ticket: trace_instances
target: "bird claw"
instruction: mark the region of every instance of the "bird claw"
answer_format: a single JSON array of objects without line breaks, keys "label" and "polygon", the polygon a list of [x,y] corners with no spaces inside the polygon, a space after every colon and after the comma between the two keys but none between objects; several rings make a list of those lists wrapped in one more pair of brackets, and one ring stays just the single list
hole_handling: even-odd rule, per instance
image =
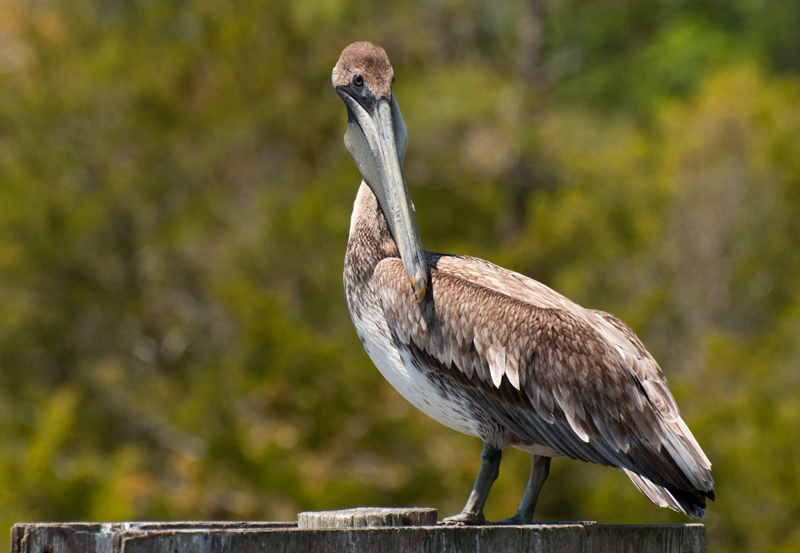
[{"label": "bird claw", "polygon": [[514,513],[516,514],[512,516],[492,524],[503,525],[516,525],[514,526],[532,524],[532,517],[529,519],[519,513]]},{"label": "bird claw", "polygon": [[444,518],[442,522],[446,525],[462,526],[465,525],[484,525],[486,522],[483,512],[476,513],[462,512],[457,515]]}]

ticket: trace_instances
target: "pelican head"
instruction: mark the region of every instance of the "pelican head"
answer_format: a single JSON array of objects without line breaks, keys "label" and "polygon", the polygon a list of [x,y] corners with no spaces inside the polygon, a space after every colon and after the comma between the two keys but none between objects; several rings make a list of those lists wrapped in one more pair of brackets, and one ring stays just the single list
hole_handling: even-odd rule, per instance
[{"label": "pelican head", "polygon": [[404,267],[418,301],[423,301],[427,287],[427,267],[410,199],[401,167],[407,144],[407,134],[399,108],[392,93],[393,71],[385,50],[369,42],[356,42],[345,48],[332,72],[332,84],[345,103],[348,111],[348,124],[345,136],[345,145],[357,165],[362,176],[375,195],[387,220],[390,231],[398,247]]}]

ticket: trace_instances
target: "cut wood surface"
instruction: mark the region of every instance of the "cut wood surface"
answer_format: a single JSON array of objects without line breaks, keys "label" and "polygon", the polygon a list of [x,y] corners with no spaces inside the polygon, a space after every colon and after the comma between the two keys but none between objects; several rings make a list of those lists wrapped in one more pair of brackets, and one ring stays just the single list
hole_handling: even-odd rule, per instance
[{"label": "cut wood surface", "polygon": [[385,508],[363,507],[361,508],[333,511],[303,512],[298,514],[298,528],[303,529],[358,528],[391,527],[418,526],[436,526],[438,510],[433,508]]}]

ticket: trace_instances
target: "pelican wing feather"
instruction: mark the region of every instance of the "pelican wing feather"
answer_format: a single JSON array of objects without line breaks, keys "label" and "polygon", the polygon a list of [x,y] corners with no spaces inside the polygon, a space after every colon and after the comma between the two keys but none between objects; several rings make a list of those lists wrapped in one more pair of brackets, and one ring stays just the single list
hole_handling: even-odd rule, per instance
[{"label": "pelican wing feather", "polygon": [[713,498],[710,464],[684,422],[661,370],[627,324],[607,313],[585,309],[536,281],[479,259],[428,253],[431,285],[425,300],[418,303],[399,258],[386,258],[377,265],[373,279],[395,339],[410,349],[416,364],[433,374],[454,381],[522,443],[545,446],[567,457],[624,469],[636,485],[654,504],[679,504],[691,511],[698,498],[685,502],[680,494],[703,494]]}]

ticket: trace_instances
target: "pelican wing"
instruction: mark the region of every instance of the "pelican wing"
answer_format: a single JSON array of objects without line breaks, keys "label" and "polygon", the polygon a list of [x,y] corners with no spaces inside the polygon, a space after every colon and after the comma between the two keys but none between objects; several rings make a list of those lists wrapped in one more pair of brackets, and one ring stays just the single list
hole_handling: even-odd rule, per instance
[{"label": "pelican wing", "polygon": [[[660,368],[627,325],[611,315],[581,307],[538,282],[474,257],[428,254],[432,288],[424,301],[417,303],[399,258],[386,258],[378,264],[373,277],[395,340],[409,347],[416,363],[436,378],[446,378],[458,383],[471,399],[523,442],[546,446],[567,457],[625,469],[638,488],[655,503],[684,506],[683,493],[713,497],[710,464],[683,421]],[[704,499],[692,496],[690,503]]]}]

